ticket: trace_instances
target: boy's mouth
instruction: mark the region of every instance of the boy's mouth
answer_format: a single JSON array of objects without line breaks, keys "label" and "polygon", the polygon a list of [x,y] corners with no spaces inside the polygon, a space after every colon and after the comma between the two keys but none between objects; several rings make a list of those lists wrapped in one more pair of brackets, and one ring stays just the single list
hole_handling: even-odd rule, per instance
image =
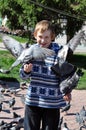
[{"label": "boy's mouth", "polygon": [[41,43],[41,45],[42,47],[48,45],[45,43]]}]

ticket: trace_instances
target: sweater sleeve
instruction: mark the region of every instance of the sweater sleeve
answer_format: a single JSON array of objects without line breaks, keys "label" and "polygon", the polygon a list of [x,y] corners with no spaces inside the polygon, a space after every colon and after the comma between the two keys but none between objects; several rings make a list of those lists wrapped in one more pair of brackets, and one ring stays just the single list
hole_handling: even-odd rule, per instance
[{"label": "sweater sleeve", "polygon": [[31,73],[31,72],[28,73],[24,72],[24,70],[23,65],[20,69],[19,74],[20,72],[20,78],[24,80],[28,79],[29,77],[30,79]]}]

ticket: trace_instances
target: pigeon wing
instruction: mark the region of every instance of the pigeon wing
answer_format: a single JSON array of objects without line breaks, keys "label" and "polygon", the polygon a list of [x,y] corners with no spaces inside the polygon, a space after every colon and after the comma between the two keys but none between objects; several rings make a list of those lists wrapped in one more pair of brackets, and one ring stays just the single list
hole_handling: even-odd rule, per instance
[{"label": "pigeon wing", "polygon": [[[73,52],[74,52],[76,48],[80,43],[81,45],[81,40],[83,39],[85,34],[84,31],[81,31],[77,33],[67,44]],[[85,40],[85,39],[84,38],[84,40]]]},{"label": "pigeon wing", "polygon": [[32,57],[31,52],[32,52],[31,47],[30,48],[24,49],[20,55],[13,64],[12,63],[11,69],[22,63],[26,62],[30,60],[31,60]]},{"label": "pigeon wing", "polygon": [[85,35],[85,32],[83,31],[78,32],[75,36],[74,34],[74,36],[67,44],[63,46],[61,50],[59,50],[58,55],[59,58],[65,61],[68,57],[69,55],[69,57],[72,56],[73,53],[79,44],[81,44],[81,43],[83,39],[85,43],[86,41],[85,37],[84,39]]},{"label": "pigeon wing", "polygon": [[41,47],[36,45],[33,49],[32,53],[33,59],[36,59],[34,60],[39,59],[40,59],[44,60],[47,56],[51,56],[55,54],[55,52],[53,50],[46,48]]},{"label": "pigeon wing", "polygon": [[52,50],[47,48],[41,48],[42,54],[46,55],[45,56],[44,58],[48,56],[51,56],[55,54],[56,53]]},{"label": "pigeon wing", "polygon": [[7,50],[9,50],[12,55],[17,58],[18,56],[19,58],[19,56],[24,49],[24,48],[21,43],[16,40],[13,38],[7,35],[2,35],[2,41]]}]

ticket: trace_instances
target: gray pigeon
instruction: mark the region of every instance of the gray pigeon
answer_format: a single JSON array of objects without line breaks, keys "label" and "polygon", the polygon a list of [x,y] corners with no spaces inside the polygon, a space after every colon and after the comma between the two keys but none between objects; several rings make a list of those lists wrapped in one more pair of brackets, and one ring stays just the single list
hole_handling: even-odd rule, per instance
[{"label": "gray pigeon", "polygon": [[2,105],[3,103],[1,101],[0,106],[0,113],[2,110]]},{"label": "gray pigeon", "polygon": [[83,74],[82,70],[79,69],[75,72],[74,72],[68,76],[63,78],[61,81],[60,86],[59,84],[60,88],[60,91],[65,95],[69,93],[76,87],[77,87],[80,77],[83,76],[84,72]]},{"label": "gray pigeon", "polygon": [[79,130],[81,130],[86,129],[86,125],[82,125],[82,127],[81,125]]},{"label": "gray pigeon", "polygon": [[30,48],[23,50],[23,52],[21,54],[13,64],[12,63],[11,69],[18,65],[22,63],[28,62],[34,59],[35,60],[39,59],[37,60],[42,59],[43,60],[48,56],[54,55],[56,53],[54,51],[47,48],[40,47],[40,45],[36,44],[34,46],[33,44]]},{"label": "gray pigeon", "polygon": [[16,100],[15,102],[15,97],[14,97],[8,101],[10,109],[11,108],[15,105]]},{"label": "gray pigeon", "polygon": [[20,87],[19,89],[17,89],[10,88],[6,90],[6,92],[12,94],[16,95],[17,93],[21,91]]},{"label": "gray pigeon", "polygon": [[82,123],[83,127],[85,125],[86,117],[86,111],[84,105],[78,114],[77,112],[75,118],[76,116],[76,122],[80,123],[78,124],[81,125]]},{"label": "gray pigeon", "polygon": [[[62,47],[62,49],[60,49],[58,53],[58,58],[59,56],[57,64],[53,65],[51,68],[53,71],[57,76],[59,75],[61,80],[60,84],[59,87],[60,85],[60,90],[64,95],[71,92],[78,84],[79,80],[84,73],[83,74],[82,70],[78,69],[80,70],[77,70],[77,67],[73,65],[68,62],[68,58],[69,60],[72,54],[73,56],[73,53],[77,46],[80,44],[81,40],[82,39],[86,36],[85,35],[84,31],[81,31],[77,33],[67,44]],[[86,42],[86,39],[85,40]]]},{"label": "gray pigeon", "polygon": [[86,111],[84,106],[83,105],[82,109],[81,109],[79,114],[81,114],[79,115],[83,117],[86,116]]},{"label": "gray pigeon", "polygon": [[66,112],[67,115],[67,111],[70,109],[71,105],[70,102],[68,102],[65,107],[62,108],[61,112]]},{"label": "gray pigeon", "polygon": [[25,95],[23,93],[20,98],[21,101],[24,106],[25,103]]},{"label": "gray pigeon", "polygon": [[75,118],[77,123],[79,123],[81,125],[83,122],[82,118],[79,113],[76,113]]},{"label": "gray pigeon", "polygon": [[58,128],[58,130],[61,130],[61,126],[63,122],[63,116],[62,116],[59,121]]},{"label": "gray pigeon", "polygon": [[17,58],[15,62],[11,65],[11,67],[7,70],[0,69],[0,72],[3,73],[9,73],[12,69],[18,65],[23,63],[28,62],[34,59],[34,60],[41,59],[43,60],[48,56],[54,55],[56,53],[52,50],[47,48],[40,47],[40,46],[39,44],[35,44],[31,46],[30,47],[25,49],[26,48],[23,48],[22,44],[21,44],[17,41],[9,36],[5,35],[3,35],[2,38],[2,40],[5,46],[11,53],[11,54]]},{"label": "gray pigeon", "polygon": [[63,127],[61,130],[69,130],[69,129],[66,122],[64,122]]}]

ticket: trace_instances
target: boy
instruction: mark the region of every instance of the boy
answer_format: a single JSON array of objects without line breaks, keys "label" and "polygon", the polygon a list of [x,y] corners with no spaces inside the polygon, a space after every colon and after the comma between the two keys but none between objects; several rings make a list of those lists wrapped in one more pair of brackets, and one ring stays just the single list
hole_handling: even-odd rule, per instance
[{"label": "boy", "polygon": [[27,130],[40,130],[40,127],[42,127],[42,130],[58,130],[58,124],[60,116],[60,108],[66,105],[65,100],[68,101],[72,100],[71,99],[71,95],[69,94],[68,94],[63,97],[62,93],[60,92],[59,85],[59,77],[57,77],[51,69],[52,66],[57,62],[58,58],[58,52],[60,49],[59,45],[55,43],[51,42],[55,40],[55,34],[53,29],[52,26],[49,21],[45,20],[43,20],[39,22],[36,25],[34,32],[34,36],[37,42],[36,44],[41,46],[42,47],[51,49],[55,51],[55,54],[56,55],[47,57],[44,61],[42,60],[34,60],[30,63],[29,64],[27,63],[22,66],[20,70],[20,76],[23,80],[24,79],[30,78],[30,84],[28,88],[27,95],[26,93],[25,110],[24,129]]}]

